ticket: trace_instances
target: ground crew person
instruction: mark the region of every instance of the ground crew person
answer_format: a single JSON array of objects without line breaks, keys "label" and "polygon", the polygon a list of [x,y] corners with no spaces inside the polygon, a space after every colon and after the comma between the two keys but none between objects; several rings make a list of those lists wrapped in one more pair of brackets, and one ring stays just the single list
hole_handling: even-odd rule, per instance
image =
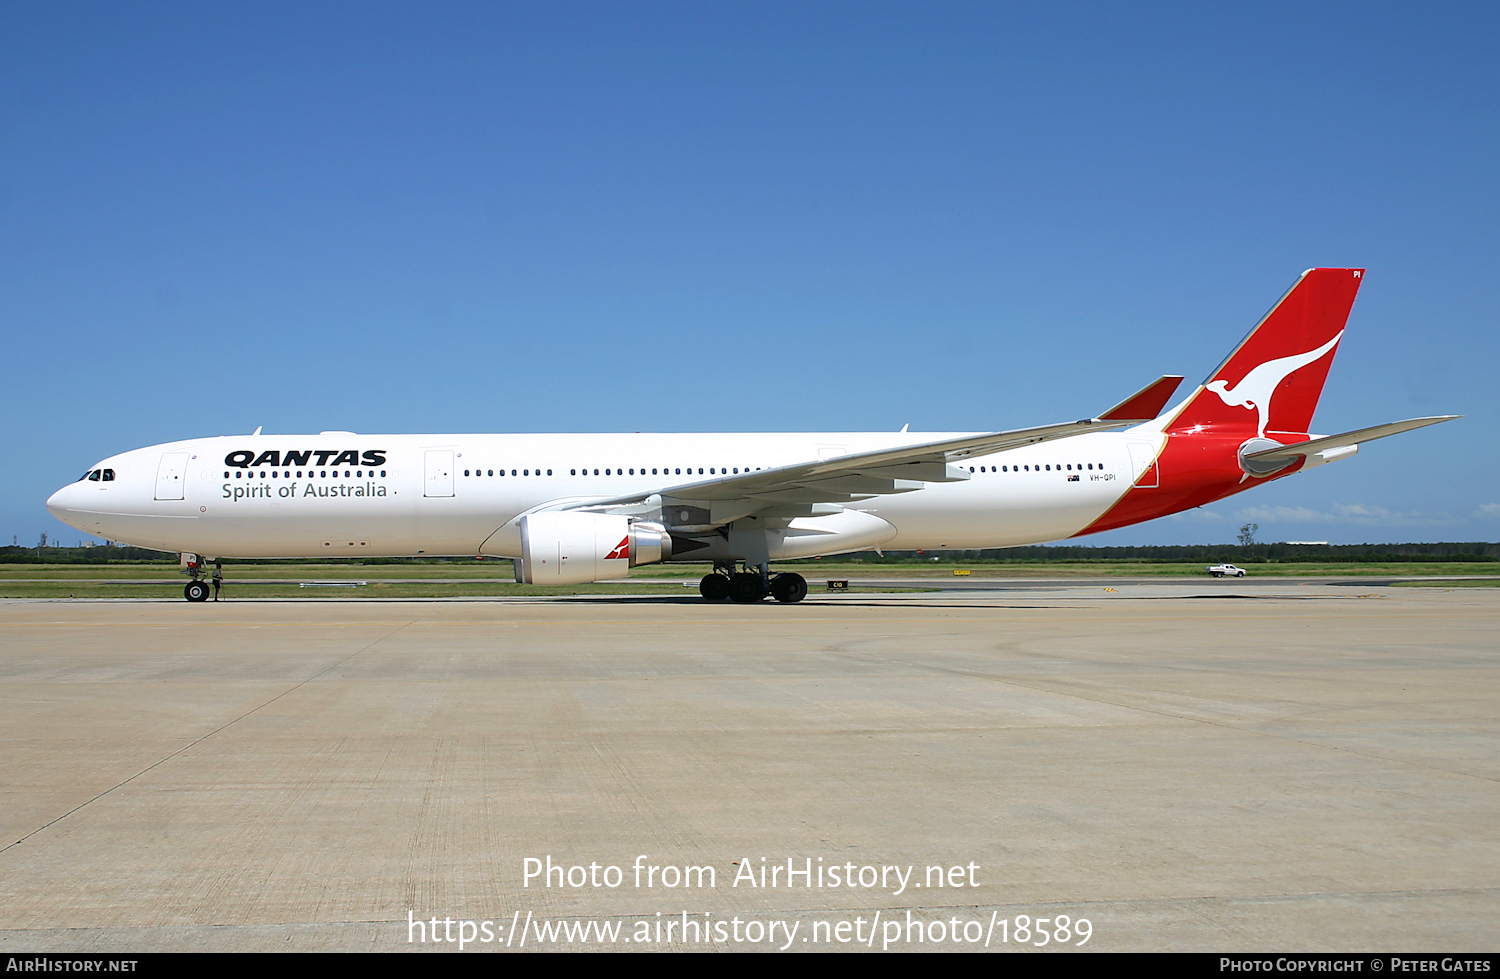
[{"label": "ground crew person", "polygon": [[219,594],[223,579],[222,566],[220,563],[216,562],[214,570],[211,577],[214,591],[214,602],[219,601]]}]

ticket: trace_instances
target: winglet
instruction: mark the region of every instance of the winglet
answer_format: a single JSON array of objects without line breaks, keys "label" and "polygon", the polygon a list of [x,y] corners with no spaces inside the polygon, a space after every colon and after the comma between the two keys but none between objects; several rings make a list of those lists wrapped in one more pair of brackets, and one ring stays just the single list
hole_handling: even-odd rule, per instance
[{"label": "winglet", "polygon": [[1158,416],[1184,378],[1178,375],[1168,375],[1160,378],[1107,411],[1098,416],[1099,421],[1148,421]]}]

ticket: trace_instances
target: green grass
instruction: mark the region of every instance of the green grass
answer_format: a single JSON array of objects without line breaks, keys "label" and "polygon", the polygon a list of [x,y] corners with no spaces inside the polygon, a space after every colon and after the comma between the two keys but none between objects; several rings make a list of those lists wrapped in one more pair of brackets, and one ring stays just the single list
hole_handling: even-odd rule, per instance
[{"label": "green grass", "polygon": [[[515,583],[509,562],[503,562],[504,573],[498,573],[501,561],[477,566],[467,564],[442,567],[362,566],[355,564],[303,565],[251,565],[227,567],[221,600],[278,598],[327,599],[395,599],[477,597],[550,597],[627,595],[698,597],[696,582],[706,568],[683,567],[669,576],[634,576],[624,580],[563,586],[535,586]],[[187,579],[172,566],[66,566],[0,565],[0,598],[144,598],[181,600]],[[850,588],[851,593],[883,593],[932,591],[921,587]],[[301,582],[364,581],[364,585],[300,587]],[[813,594],[823,592],[822,582],[814,582]]]},{"label": "green grass", "polygon": [[[697,595],[696,587],[683,587],[681,581],[695,582],[709,567],[698,563],[637,568],[627,580],[568,586],[532,586],[516,584],[508,559],[427,564],[298,563],[294,564],[227,564],[224,598],[382,598],[503,597],[594,595]],[[827,579],[852,579],[854,592],[928,591],[921,585],[954,578],[954,567],[969,569],[972,579],[1136,577],[1145,578],[1206,578],[1204,564],[1118,561],[971,563],[873,563],[829,560],[779,563],[777,569],[794,570],[808,578],[811,594],[824,594]],[[0,598],[181,598],[185,578],[170,564],[46,565],[0,564]],[[1421,582],[1438,587],[1480,587],[1500,584],[1495,563],[1306,563],[1253,564],[1246,568],[1251,578],[1304,576],[1365,577],[1480,576],[1478,580]],[[909,579],[914,587],[859,587],[861,578]],[[363,580],[369,583],[358,587],[298,587],[301,581]]]}]

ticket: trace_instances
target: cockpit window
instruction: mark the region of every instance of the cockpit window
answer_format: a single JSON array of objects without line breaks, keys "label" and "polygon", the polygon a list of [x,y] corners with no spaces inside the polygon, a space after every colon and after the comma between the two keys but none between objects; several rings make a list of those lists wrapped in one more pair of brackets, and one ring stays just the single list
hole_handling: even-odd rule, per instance
[{"label": "cockpit window", "polygon": [[113,481],[115,478],[115,471],[112,469],[104,469],[102,472],[102,481]]},{"label": "cockpit window", "polygon": [[87,478],[92,481],[99,481],[101,478],[101,470],[94,470],[89,473],[88,474]]}]

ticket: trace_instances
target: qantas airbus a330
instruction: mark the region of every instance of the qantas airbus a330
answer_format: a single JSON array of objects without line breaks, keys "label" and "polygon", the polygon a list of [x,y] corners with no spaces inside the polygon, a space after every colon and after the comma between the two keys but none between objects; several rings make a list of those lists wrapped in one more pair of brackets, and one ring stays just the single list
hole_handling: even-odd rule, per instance
[{"label": "qantas airbus a330", "polygon": [[[1182,378],[1165,376],[1095,418],[1017,430],[976,434],[870,433],[360,436],[352,433],[202,438],[137,449],[104,460],[47,500],[55,517],[89,534],[182,554],[191,568],[217,558],[482,555],[516,559],[517,580],[538,584],[571,584],[625,577],[632,566],[676,560],[714,562],[699,587],[707,600],[798,602],[807,592],[802,576],[770,570],[775,561],[869,549],[992,548],[1046,542],[1117,528],[1206,504],[1263,483],[1352,455],[1360,443],[1458,417],[1417,418],[1327,437],[1309,433],[1313,413],[1360,285],[1363,269],[1309,269],[1207,380],[1173,410],[1161,413]],[[209,590],[196,574],[184,590],[190,601],[203,601]]]}]

